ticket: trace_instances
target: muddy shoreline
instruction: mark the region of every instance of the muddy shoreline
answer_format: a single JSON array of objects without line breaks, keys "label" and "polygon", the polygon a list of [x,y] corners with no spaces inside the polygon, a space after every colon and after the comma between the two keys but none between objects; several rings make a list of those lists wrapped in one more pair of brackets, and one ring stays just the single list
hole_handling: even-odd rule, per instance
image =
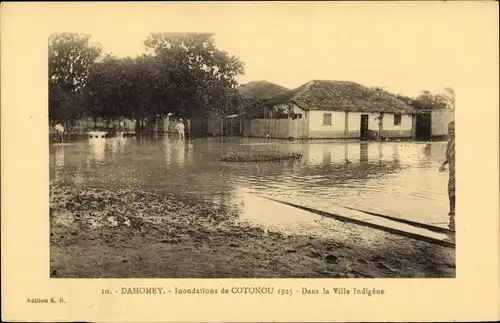
[{"label": "muddy shoreline", "polygon": [[61,183],[50,183],[50,214],[51,278],[275,278],[434,278],[455,277],[455,251],[445,248],[338,221],[331,229],[338,233],[338,239],[326,239],[319,237],[299,235],[286,235],[279,232],[274,232],[239,221],[237,211],[228,206],[216,208],[206,203],[182,203],[175,199],[152,192],[137,192],[131,189],[110,190],[104,189],[84,189],[76,190],[73,186]]}]

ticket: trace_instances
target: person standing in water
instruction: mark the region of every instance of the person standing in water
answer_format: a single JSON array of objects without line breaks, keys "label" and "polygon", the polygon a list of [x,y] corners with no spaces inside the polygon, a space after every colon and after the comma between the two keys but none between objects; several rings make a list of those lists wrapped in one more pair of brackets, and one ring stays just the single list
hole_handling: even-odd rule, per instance
[{"label": "person standing in water", "polygon": [[63,125],[59,122],[58,122],[54,128],[55,128],[57,135],[58,133],[57,140],[62,143],[63,143],[63,138],[64,130],[65,130]]},{"label": "person standing in water", "polygon": [[176,124],[175,129],[177,132],[179,136],[179,139],[183,140],[185,137],[185,127],[182,119],[179,119],[179,122]]},{"label": "person standing in water", "polygon": [[[441,166],[440,169],[441,172],[445,171],[445,166],[448,165],[449,169],[449,175],[448,190],[450,209],[449,216],[454,218],[455,214],[455,124],[453,120],[448,126],[448,141],[446,153],[446,159]],[[449,225],[454,227],[454,219],[452,224]]]}]

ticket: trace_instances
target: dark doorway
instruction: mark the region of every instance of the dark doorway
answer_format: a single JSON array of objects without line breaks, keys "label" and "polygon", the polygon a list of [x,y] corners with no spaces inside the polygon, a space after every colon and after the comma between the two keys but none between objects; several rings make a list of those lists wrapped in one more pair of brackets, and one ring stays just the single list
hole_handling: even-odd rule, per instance
[{"label": "dark doorway", "polygon": [[361,115],[360,134],[360,138],[363,139],[369,139],[369,133],[368,122],[368,118],[369,116],[365,114],[364,114],[362,115]]},{"label": "dark doorway", "polygon": [[423,140],[427,141],[431,139],[431,113],[425,113],[417,115],[416,126],[416,139],[419,140]]}]

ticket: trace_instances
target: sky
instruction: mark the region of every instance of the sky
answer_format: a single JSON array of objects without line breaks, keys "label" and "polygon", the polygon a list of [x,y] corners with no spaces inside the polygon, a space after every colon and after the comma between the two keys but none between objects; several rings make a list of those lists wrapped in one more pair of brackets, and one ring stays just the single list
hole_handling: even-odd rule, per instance
[{"label": "sky", "polygon": [[[428,2],[428,5],[407,3],[385,4],[381,2],[355,3],[316,2],[308,3],[275,3],[268,4],[247,2],[243,3],[197,3],[189,5],[172,4],[163,10],[139,11],[134,16],[115,9],[113,16],[120,23],[105,25],[93,25],[85,31],[91,34],[91,40],[102,44],[104,51],[120,56],[135,56],[144,52],[143,40],[152,32],[214,32],[217,47],[239,57],[245,64],[245,75],[238,77],[240,83],[264,80],[290,88],[295,88],[311,80],[349,80],[368,86],[379,86],[392,92],[413,96],[417,95],[422,91],[442,92],[446,87],[454,87],[455,72],[459,63],[459,42],[462,23],[459,10],[446,10],[446,2]],[[93,16],[96,21],[106,18],[97,10]]]}]

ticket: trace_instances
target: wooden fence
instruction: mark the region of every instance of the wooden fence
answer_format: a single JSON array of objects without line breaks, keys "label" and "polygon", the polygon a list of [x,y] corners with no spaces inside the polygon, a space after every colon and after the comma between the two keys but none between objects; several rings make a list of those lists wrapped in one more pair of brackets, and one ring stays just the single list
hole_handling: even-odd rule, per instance
[{"label": "wooden fence", "polygon": [[[190,129],[192,137],[219,136],[221,135],[221,131],[220,120],[209,118],[192,118],[191,121],[191,129]],[[241,131],[242,127],[240,118],[229,118],[222,121],[224,122],[223,126],[224,136],[240,136],[242,135]]]},{"label": "wooden fence", "polygon": [[272,138],[286,139],[291,137],[298,139],[308,138],[308,127],[307,120],[303,119],[296,119],[292,120],[288,119],[256,119],[252,120],[245,120],[243,124],[243,136],[252,137],[264,137],[268,136]]}]

